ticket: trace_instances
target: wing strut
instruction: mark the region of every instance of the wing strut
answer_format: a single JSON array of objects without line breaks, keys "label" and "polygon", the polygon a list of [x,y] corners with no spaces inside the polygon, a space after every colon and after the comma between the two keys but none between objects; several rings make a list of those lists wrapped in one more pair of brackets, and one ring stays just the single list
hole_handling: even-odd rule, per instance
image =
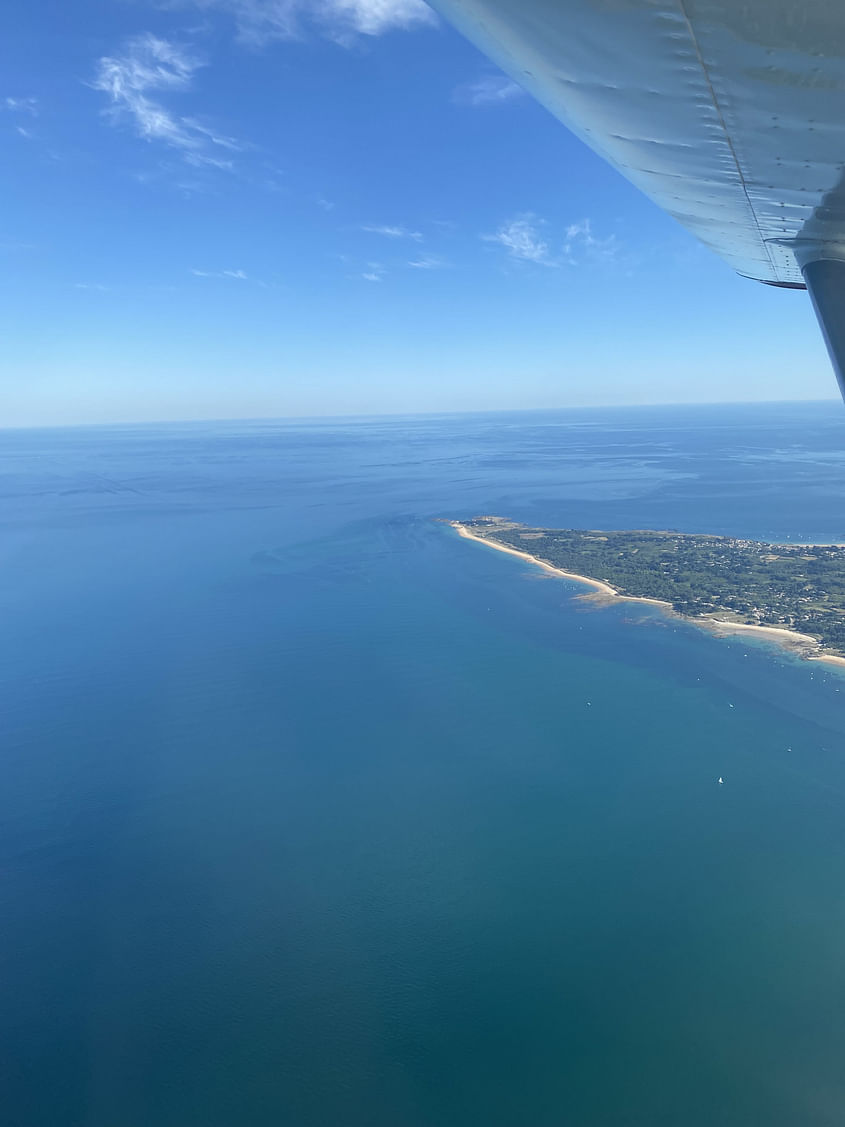
[{"label": "wing strut", "polygon": [[803,264],[802,273],[822,331],[843,399],[845,399],[845,262],[832,259],[820,259]]}]

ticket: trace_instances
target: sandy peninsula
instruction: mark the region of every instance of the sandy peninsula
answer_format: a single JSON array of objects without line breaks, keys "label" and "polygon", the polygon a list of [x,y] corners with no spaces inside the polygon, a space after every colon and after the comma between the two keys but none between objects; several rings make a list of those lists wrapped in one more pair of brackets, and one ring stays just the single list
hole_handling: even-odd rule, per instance
[{"label": "sandy peninsula", "polygon": [[478,542],[498,551],[520,558],[552,575],[581,583],[592,588],[592,593],[582,597],[597,601],[622,601],[657,606],[665,613],[721,636],[745,634],[763,641],[769,641],[807,660],[817,661],[845,668],[845,657],[824,652],[818,640],[812,636],[785,628],[741,623],[709,616],[688,616],[679,614],[670,603],[664,600],[622,594],[607,582],[560,569],[548,561],[490,538],[477,535],[460,521],[448,521],[449,525],[463,538]]}]

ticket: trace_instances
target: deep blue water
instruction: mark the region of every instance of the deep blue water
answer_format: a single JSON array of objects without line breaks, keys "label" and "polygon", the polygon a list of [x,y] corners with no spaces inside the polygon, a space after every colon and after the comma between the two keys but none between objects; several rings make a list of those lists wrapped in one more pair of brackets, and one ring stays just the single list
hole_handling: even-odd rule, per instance
[{"label": "deep blue water", "polygon": [[774,539],[845,540],[845,411],[835,404],[612,410],[294,423],[255,422],[4,432],[0,436],[0,693],[0,1123],[5,1127],[720,1127],[845,1125],[845,676],[748,640],[720,640],[646,609],[585,609],[577,587],[459,538],[432,518],[495,513],[550,526],[671,528]]}]

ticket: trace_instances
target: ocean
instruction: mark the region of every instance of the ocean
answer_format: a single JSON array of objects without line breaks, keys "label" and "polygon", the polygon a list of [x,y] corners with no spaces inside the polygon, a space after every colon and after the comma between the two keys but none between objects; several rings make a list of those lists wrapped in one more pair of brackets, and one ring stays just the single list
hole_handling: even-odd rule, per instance
[{"label": "ocean", "polygon": [[0,435],[0,694],[0,1123],[5,1127],[468,1127],[823,1127],[845,1124],[845,673],[747,638],[718,638],[644,605],[586,605],[581,587],[459,537],[441,520],[495,514],[549,527],[662,528],[791,541],[845,541],[845,410],[826,403],[589,410],[343,420],[228,422],[6,431]]}]

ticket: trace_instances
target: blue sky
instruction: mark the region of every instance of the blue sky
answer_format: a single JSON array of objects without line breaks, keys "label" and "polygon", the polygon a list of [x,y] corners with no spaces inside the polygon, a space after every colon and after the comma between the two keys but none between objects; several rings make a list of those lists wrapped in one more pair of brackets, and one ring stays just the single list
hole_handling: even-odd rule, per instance
[{"label": "blue sky", "polygon": [[3,348],[0,372],[0,425],[549,407],[574,405],[835,397],[835,384],[806,296],[739,279],[581,144],[417,0],[7,0],[0,97],[0,142],[5,170],[1,230]]}]

